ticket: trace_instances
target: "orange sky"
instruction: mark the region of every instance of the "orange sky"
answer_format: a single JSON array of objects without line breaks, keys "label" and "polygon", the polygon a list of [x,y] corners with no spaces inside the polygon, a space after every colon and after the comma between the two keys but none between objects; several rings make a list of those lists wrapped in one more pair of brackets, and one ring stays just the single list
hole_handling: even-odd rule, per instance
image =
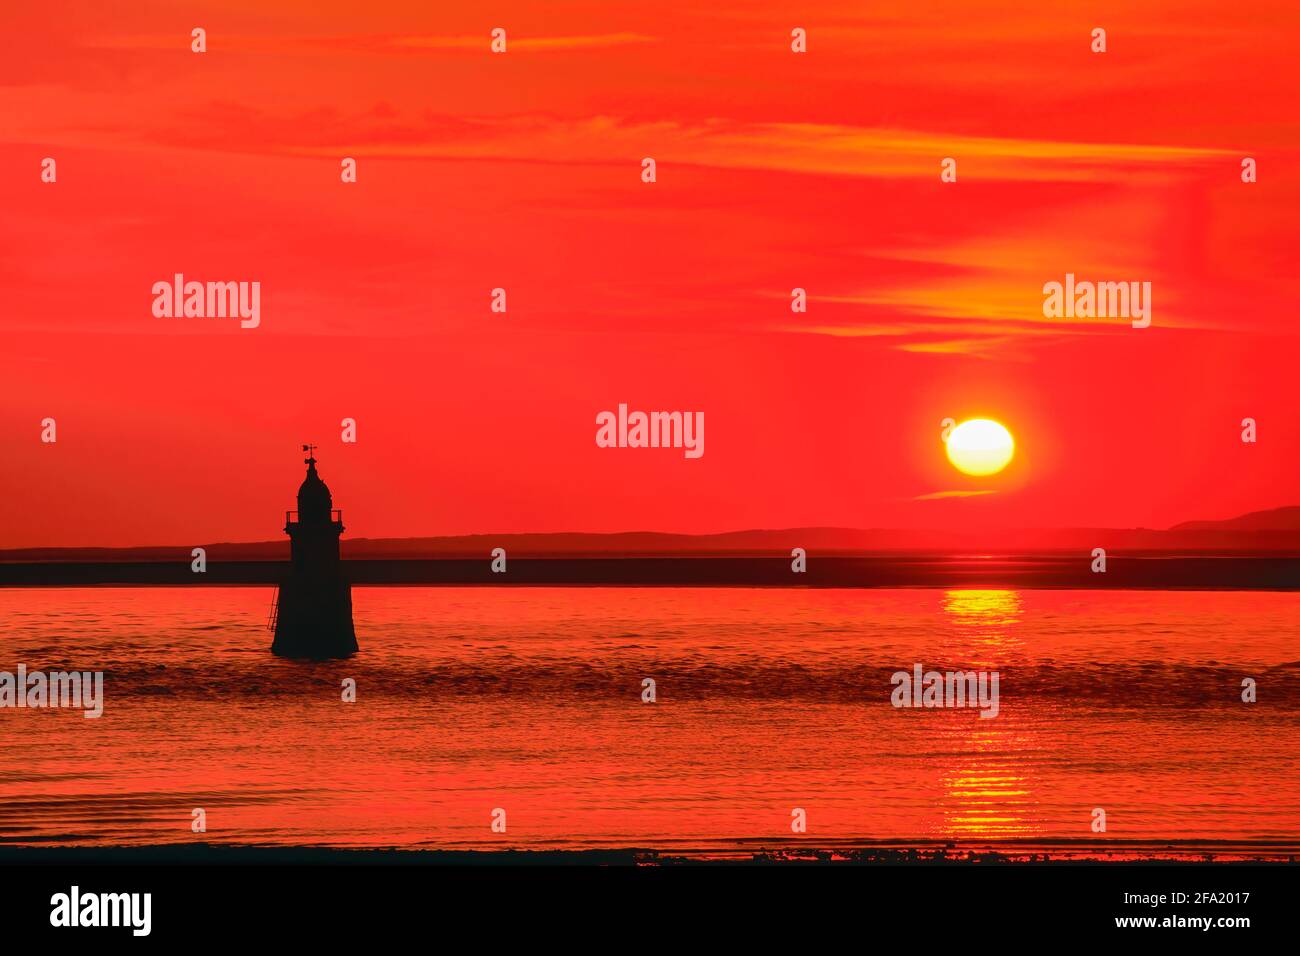
[{"label": "orange sky", "polygon": [[[1163,525],[1300,502],[1300,404],[1296,400],[1298,8],[1292,3],[869,3],[712,2],[707,12],[637,3],[285,3],[6,4],[0,65],[0,383],[0,546],[174,543],[274,538],[302,471],[297,443],[311,438],[353,536],[566,530],[709,530],[794,526]],[[705,412],[706,455],[596,448],[594,415],[618,405]],[[1138,331],[1121,319],[1044,319],[1042,284],[1064,277],[1152,282],[1154,324]],[[178,272],[195,279],[262,282],[262,324],[153,317],[151,285]],[[963,478],[947,464],[938,436],[941,419],[995,416],[1017,435],[1017,460],[996,479]],[[340,183],[340,157],[357,157],[359,182]],[[1241,157],[1258,159],[1259,183],[1240,182]],[[943,156],[958,159],[958,183],[938,181]],[[790,313],[790,289],[808,289],[808,313]],[[340,443],[341,418],[358,420],[358,444]],[[790,53],[792,27],[808,30],[808,54]],[[508,289],[507,315],[487,309],[495,286]],[[40,419],[58,420],[58,443],[40,443]],[[1259,421],[1258,444],[1239,441],[1244,416]],[[190,53],[192,27],[208,30],[208,53]],[[507,54],[487,49],[494,26],[508,30]],[[1108,53],[1089,52],[1093,27],[1107,28]],[[640,182],[642,157],[658,160],[658,183]],[[57,159],[58,183],[39,181],[45,156]]]}]

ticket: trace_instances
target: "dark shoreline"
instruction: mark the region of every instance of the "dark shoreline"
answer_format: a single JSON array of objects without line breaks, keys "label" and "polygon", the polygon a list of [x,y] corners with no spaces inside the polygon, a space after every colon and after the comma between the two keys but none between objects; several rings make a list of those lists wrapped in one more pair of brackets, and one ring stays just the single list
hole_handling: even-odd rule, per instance
[{"label": "dark shoreline", "polygon": [[1222,841],[1107,841],[1009,842],[995,846],[920,843],[916,845],[819,845],[758,840],[712,849],[659,849],[634,848],[547,850],[505,849],[499,850],[369,849],[314,846],[292,847],[206,844],[124,846],[40,846],[0,845],[0,866],[16,865],[267,866],[648,866],[764,864],[798,865],[821,864],[969,865],[1042,863],[1095,865],[1180,863],[1250,864],[1294,864],[1300,854],[1300,844]]},{"label": "dark shoreline", "polygon": [[[344,560],[344,574],[354,586],[504,586],[928,588],[1177,589],[1210,590],[1300,590],[1300,557],[1291,555],[1109,554],[1106,573],[1092,573],[1089,553],[1044,553],[1023,555],[963,556],[892,554],[861,556],[808,556],[806,573],[793,573],[789,556],[509,558],[506,573],[492,573],[489,559]],[[194,573],[188,562],[0,562],[0,586],[270,586],[279,583],[287,564],[280,561],[209,561],[205,573]]]}]

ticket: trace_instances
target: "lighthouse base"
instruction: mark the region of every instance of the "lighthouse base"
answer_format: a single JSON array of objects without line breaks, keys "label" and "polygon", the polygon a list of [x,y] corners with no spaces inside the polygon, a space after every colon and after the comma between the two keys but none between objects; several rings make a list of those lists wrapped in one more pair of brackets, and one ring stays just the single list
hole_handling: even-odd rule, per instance
[{"label": "lighthouse base", "polygon": [[335,578],[306,577],[293,575],[280,585],[272,653],[281,657],[316,660],[346,658],[358,651],[352,616],[351,586],[345,581]]}]

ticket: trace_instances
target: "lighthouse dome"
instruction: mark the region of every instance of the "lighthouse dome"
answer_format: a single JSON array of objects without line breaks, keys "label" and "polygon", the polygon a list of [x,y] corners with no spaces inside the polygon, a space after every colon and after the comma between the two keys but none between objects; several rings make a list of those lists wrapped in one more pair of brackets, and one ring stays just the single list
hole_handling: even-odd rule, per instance
[{"label": "lighthouse dome", "polygon": [[307,460],[308,470],[305,478],[299,489],[297,496],[299,521],[308,523],[318,521],[327,522],[331,520],[332,498],[330,491],[317,472],[315,459],[312,457]]}]

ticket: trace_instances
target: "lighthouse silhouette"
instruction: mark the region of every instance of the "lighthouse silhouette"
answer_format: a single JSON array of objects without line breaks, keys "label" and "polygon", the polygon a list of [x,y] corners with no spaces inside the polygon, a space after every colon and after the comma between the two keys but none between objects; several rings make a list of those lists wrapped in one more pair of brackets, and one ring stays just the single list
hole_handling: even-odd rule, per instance
[{"label": "lighthouse silhouette", "polygon": [[347,657],[358,651],[352,616],[351,588],[341,569],[339,539],[344,529],[341,511],[333,509],[331,493],[316,471],[315,445],[305,445],[307,472],[297,494],[298,511],[287,511],[285,529],[291,540],[291,561],[278,591],[272,653],[283,657],[318,660]]}]

